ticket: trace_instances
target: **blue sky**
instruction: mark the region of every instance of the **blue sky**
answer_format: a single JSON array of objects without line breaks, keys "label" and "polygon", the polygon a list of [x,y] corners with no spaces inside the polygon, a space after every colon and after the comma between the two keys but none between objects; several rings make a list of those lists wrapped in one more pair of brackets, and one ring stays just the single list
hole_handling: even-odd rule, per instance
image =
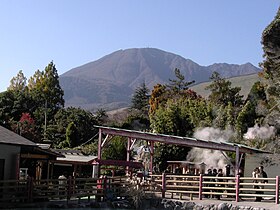
[{"label": "blue sky", "polygon": [[92,0],[0,0],[0,91],[5,91],[11,80],[21,69],[28,79],[38,69],[43,70],[48,63],[53,60],[56,65],[59,75],[73,68],[98,59],[110,53],[120,49],[149,47],[158,48],[191,59],[201,65],[209,65],[222,62],[237,64],[249,62],[257,66],[262,60],[261,34],[264,29],[273,19],[280,5],[280,0],[236,0],[232,1],[220,0]]}]

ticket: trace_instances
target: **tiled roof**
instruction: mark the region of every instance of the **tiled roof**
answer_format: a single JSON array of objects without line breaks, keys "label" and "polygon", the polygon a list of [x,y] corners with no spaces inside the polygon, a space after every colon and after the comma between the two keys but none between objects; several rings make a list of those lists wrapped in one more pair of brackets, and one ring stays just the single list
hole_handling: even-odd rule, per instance
[{"label": "tiled roof", "polygon": [[17,145],[32,146],[36,146],[36,144],[29,140],[7,129],[1,126],[0,127],[0,144],[10,144]]}]

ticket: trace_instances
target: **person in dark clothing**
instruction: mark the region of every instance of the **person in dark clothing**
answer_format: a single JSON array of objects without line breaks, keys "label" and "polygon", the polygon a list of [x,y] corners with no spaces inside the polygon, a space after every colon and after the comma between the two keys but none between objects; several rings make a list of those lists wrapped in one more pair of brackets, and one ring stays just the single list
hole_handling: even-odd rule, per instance
[{"label": "person in dark clothing", "polygon": [[[263,170],[263,166],[259,166],[259,170],[262,177],[263,178],[268,178],[267,173]],[[269,181],[265,180],[264,179],[264,183],[267,183]]]},{"label": "person in dark clothing", "polygon": [[[212,169],[208,169],[207,172],[208,173],[204,175],[206,176],[213,176]],[[209,187],[213,187],[213,184],[207,184],[204,186]],[[209,178],[205,179],[205,182],[209,182],[213,180],[211,179],[207,179]],[[211,192],[211,190],[210,189],[206,189],[203,191],[207,192]],[[207,194],[206,193],[205,198],[209,198],[210,196],[211,195]]]},{"label": "person in dark clothing", "polygon": [[[224,175],[223,174],[223,170],[222,169],[218,169],[218,173],[217,173],[216,177],[223,177]],[[222,184],[216,184],[216,187],[221,188],[222,186]],[[224,192],[220,189],[217,189],[216,192],[219,193]],[[221,196],[221,195],[217,194],[216,197],[219,201]],[[223,182],[223,180],[221,179],[216,179],[216,182]]]},{"label": "person in dark clothing", "polygon": [[[259,178],[268,178],[267,173],[263,170],[263,166],[259,166]],[[262,180],[259,182],[260,186],[259,184],[259,189],[264,189],[264,186],[261,184],[265,184],[269,182],[266,180]],[[256,200],[256,201],[260,201],[264,199],[262,197],[258,197]],[[264,194],[264,191],[259,191],[259,194]]]}]

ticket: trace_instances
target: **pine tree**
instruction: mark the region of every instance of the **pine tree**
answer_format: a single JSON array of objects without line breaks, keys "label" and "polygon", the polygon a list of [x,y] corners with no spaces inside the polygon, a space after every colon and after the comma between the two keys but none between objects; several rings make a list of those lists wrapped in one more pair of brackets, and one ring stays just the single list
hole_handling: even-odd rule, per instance
[{"label": "pine tree", "polygon": [[133,95],[131,103],[132,102],[131,108],[137,109],[138,110],[147,112],[148,111],[149,99],[149,94],[148,96],[149,90],[146,85],[144,81],[135,91],[135,93]]}]

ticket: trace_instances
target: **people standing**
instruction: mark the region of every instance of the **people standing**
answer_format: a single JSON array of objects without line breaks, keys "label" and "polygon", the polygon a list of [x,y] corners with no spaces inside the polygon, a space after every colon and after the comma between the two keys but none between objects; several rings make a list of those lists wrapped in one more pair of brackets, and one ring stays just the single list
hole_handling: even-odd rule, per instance
[{"label": "people standing", "polygon": [[[207,174],[204,176],[213,176],[212,170],[210,167],[207,171]],[[206,184],[205,187],[213,187],[213,184]],[[214,181],[212,179],[205,179],[205,183],[206,182]],[[205,189],[204,191],[210,193],[208,192],[212,192],[213,191],[209,189]],[[210,194],[205,194],[205,198],[207,198],[211,197]]]},{"label": "people standing", "polygon": [[[252,175],[253,180],[254,178],[253,182],[255,183],[254,186],[255,189],[260,189],[259,180],[257,179],[262,177],[261,176],[260,171],[258,167],[257,167],[253,170]],[[261,197],[257,196],[255,200],[256,201],[261,201]],[[261,194],[261,193],[260,191],[256,191],[256,194]]]},{"label": "people standing", "polygon": [[[264,194],[264,189],[263,191],[264,187],[264,183],[265,184],[269,182],[265,179],[268,178],[267,174],[264,170],[262,165],[258,167],[259,171],[259,178],[265,178],[264,180],[260,180],[259,183],[259,189],[263,189],[258,193],[260,194]],[[263,199],[262,197],[258,197],[257,200],[257,201],[261,201]]]},{"label": "people standing", "polygon": [[[218,173],[217,173],[216,177],[223,177],[224,175],[223,174],[223,170],[222,169],[218,169]],[[221,189],[217,189],[216,191],[217,193],[221,193],[224,191]],[[221,184],[216,184],[216,187],[220,188],[224,185]],[[219,201],[221,197],[221,195],[219,194],[217,194],[216,197]],[[216,182],[223,182],[223,180],[221,179],[216,179]]]}]

